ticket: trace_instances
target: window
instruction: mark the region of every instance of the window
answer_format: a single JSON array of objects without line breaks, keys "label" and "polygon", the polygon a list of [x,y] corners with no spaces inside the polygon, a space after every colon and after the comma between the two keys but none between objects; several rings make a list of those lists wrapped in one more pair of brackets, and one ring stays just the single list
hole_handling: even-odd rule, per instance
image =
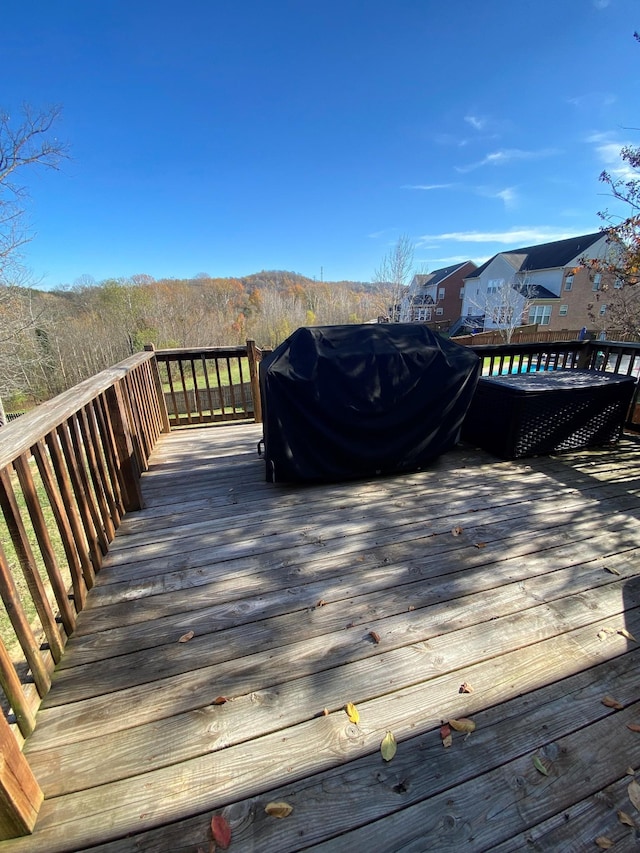
[{"label": "window", "polygon": [[497,293],[498,289],[504,284],[504,279],[501,278],[497,279],[493,279],[488,281],[487,288],[487,294],[493,294]]},{"label": "window", "polygon": [[438,307],[437,309],[436,307],[436,312],[435,312],[437,316],[442,316],[444,312],[442,307]]},{"label": "window", "polygon": [[559,311],[559,316],[566,316],[568,313],[568,306],[569,305],[565,304],[560,306]]},{"label": "window", "polygon": [[599,312],[600,316],[604,316],[606,313],[607,306],[608,305],[604,304],[600,306],[600,308]]},{"label": "window", "polygon": [[601,277],[602,277],[600,273],[598,273],[594,275],[593,282],[593,288],[592,286],[593,291],[597,291],[600,290],[601,281]]},{"label": "window", "polygon": [[445,288],[443,287],[438,289],[438,301],[443,300],[445,297]]},{"label": "window", "polygon": [[420,322],[429,321],[431,320],[431,308],[422,307],[417,309],[415,319]]},{"label": "window", "polygon": [[536,306],[532,306],[529,312],[529,324],[549,325],[551,314],[551,305],[538,305]]},{"label": "window", "polygon": [[565,284],[564,288],[566,292],[572,290],[574,275],[572,272],[571,274],[567,275],[566,279],[565,280]]}]

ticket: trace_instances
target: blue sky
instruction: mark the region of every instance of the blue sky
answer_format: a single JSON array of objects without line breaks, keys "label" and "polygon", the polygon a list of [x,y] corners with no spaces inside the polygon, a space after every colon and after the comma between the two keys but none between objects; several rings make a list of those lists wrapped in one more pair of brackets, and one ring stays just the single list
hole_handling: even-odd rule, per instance
[{"label": "blue sky", "polygon": [[598,230],[597,211],[610,204],[598,179],[603,168],[618,169],[620,146],[640,143],[640,47],[632,37],[640,27],[639,0],[420,0],[112,0],[25,0],[4,6],[0,50],[4,72],[0,107],[15,113],[22,101],[37,107],[62,104],[58,135],[69,143],[72,157],[59,171],[29,175],[30,218],[35,234],[24,260],[45,288],[71,283],[86,273],[98,280],[141,273],[176,277],[245,275],[263,269],[288,269],[316,278],[370,280],[381,259],[402,233],[416,242],[416,263],[428,271],[470,258],[479,262],[501,250]]}]

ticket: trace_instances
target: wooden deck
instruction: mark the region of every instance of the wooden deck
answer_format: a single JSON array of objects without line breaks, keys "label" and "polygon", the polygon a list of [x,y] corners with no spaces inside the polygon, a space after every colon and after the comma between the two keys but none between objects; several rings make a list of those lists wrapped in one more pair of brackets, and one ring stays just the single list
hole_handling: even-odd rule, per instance
[{"label": "wooden deck", "polygon": [[[617,449],[505,463],[466,447],[454,450],[421,474],[328,486],[296,487],[267,484],[255,449],[261,427],[244,425],[176,431],[160,440],[142,482],[146,508],[125,518],[24,750],[47,797],[32,837],[0,844],[0,853],[74,851],[209,851],[211,816],[222,813],[234,830],[230,851],[447,851],[592,850],[599,835],[616,841],[615,851],[637,849],[636,830],[620,821],[618,809],[640,822],[627,791],[634,768],[640,768],[640,734],[626,727],[640,721],[640,618],[640,443],[626,438]],[[439,730],[443,720],[472,717],[477,729],[469,735],[453,731],[453,744],[444,749]],[[398,754],[386,764],[378,749],[388,730],[398,739]],[[268,801],[287,801],[294,810],[285,820],[264,814]],[[343,707],[352,701],[360,712],[359,724],[351,723]],[[602,703],[607,695],[621,704],[618,710]]]}]

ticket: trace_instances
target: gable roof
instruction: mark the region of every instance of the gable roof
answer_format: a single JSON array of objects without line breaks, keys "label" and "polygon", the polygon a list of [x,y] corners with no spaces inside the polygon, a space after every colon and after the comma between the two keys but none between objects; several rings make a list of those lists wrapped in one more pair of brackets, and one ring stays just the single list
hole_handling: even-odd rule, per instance
[{"label": "gable roof", "polygon": [[467,261],[436,270],[430,273],[416,275],[413,280],[418,288],[426,286],[436,286],[442,281],[463,267],[468,264],[475,265],[472,261],[468,260]]},{"label": "gable roof", "polygon": [[480,276],[496,257],[503,256],[517,271],[530,271],[563,267],[586,250],[604,236],[602,230],[594,233],[538,245],[520,248],[506,252],[499,252],[474,271],[468,278],[475,278]]}]

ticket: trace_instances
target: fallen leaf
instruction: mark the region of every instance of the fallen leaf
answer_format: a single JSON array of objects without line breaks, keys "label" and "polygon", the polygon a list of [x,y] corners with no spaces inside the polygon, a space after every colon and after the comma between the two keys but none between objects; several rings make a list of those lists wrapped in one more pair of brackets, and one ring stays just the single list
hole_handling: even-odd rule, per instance
[{"label": "fallen leaf", "polygon": [[533,760],[533,764],[536,769],[542,774],[549,777],[549,769],[543,761],[538,755],[535,755],[532,760]]},{"label": "fallen leaf", "polygon": [[455,526],[451,531],[452,535],[454,536],[458,536],[462,534],[463,530],[463,528],[459,526]]},{"label": "fallen leaf", "polygon": [[178,642],[183,643],[185,643],[191,640],[195,635],[194,631],[192,630],[187,633],[186,633],[179,638]]},{"label": "fallen leaf", "polygon": [[220,815],[215,815],[211,821],[211,828],[214,841],[222,850],[226,850],[229,846],[231,841],[231,827],[225,818]]},{"label": "fallen leaf", "polygon": [[459,689],[459,693],[463,693],[467,694],[472,693],[474,688],[467,682],[463,682],[460,687]]},{"label": "fallen leaf", "polygon": [[606,706],[614,709],[619,710],[623,709],[623,705],[612,697],[608,695],[601,700],[602,704]]},{"label": "fallen leaf", "polygon": [[614,846],[614,841],[609,838],[605,836],[600,836],[595,839],[595,843],[599,848],[604,849],[609,849]]},{"label": "fallen leaf", "polygon": [[635,637],[625,628],[621,628],[623,629],[619,629],[617,633],[628,639],[632,641],[637,642]]},{"label": "fallen leaf", "polygon": [[635,776],[635,771],[632,767],[628,767],[626,770],[627,775],[629,775],[633,777]]},{"label": "fallen leaf", "polygon": [[325,707],[323,710],[322,715],[325,716],[329,716],[330,713],[328,708]]},{"label": "fallen leaf", "polygon": [[218,696],[214,700],[212,704],[217,706],[225,704],[228,701],[226,697],[222,696]]},{"label": "fallen leaf", "polygon": [[353,703],[350,702],[346,704],[345,709],[350,721],[355,724],[359,723],[360,717],[359,712]]},{"label": "fallen leaf", "polygon": [[625,812],[621,810],[617,810],[617,816],[620,822],[625,825],[636,828],[636,824],[634,820]]},{"label": "fallen leaf", "polygon": [[461,718],[459,719],[450,719],[448,722],[450,727],[459,732],[469,733],[473,732],[476,728],[476,724],[472,720],[465,718]]},{"label": "fallen leaf", "polygon": [[387,732],[381,743],[381,750],[382,758],[387,762],[393,759],[397,750],[397,745],[396,740],[392,732],[388,731]]},{"label": "fallen leaf", "polygon": [[270,816],[281,819],[285,818],[291,814],[294,808],[289,803],[281,801],[282,802],[270,802],[265,807],[265,812]]},{"label": "fallen leaf", "polygon": [[640,725],[638,724],[629,723],[627,726],[628,729],[633,732],[640,732]]},{"label": "fallen leaf", "polygon": [[381,639],[378,633],[374,631],[370,631],[368,636],[372,639],[375,644],[379,644]]},{"label": "fallen leaf", "polygon": [[616,632],[613,629],[609,628],[604,628],[599,631],[598,630],[597,636],[600,640],[604,640],[607,636],[612,634]]},{"label": "fallen leaf", "polygon": [[409,605],[408,610],[410,612],[415,610],[415,606],[411,605]]},{"label": "fallen leaf", "polygon": [[627,789],[628,795],[630,800],[632,804],[636,809],[636,810],[640,811],[640,784],[634,779],[629,785]]},{"label": "fallen leaf", "polygon": [[447,724],[443,724],[440,728],[440,736],[444,747],[447,748],[451,746],[453,741],[452,738],[451,727]]},{"label": "fallen leaf", "polygon": [[323,607],[327,604],[326,603],[323,599],[321,599],[317,602],[316,607],[317,608]]},{"label": "fallen leaf", "polygon": [[620,572],[614,567],[604,566],[603,569],[608,572],[615,575],[620,575]]},{"label": "fallen leaf", "polygon": [[475,547],[478,549],[482,549],[486,547],[486,543],[484,542],[477,542],[479,543],[474,543],[474,547]]}]

